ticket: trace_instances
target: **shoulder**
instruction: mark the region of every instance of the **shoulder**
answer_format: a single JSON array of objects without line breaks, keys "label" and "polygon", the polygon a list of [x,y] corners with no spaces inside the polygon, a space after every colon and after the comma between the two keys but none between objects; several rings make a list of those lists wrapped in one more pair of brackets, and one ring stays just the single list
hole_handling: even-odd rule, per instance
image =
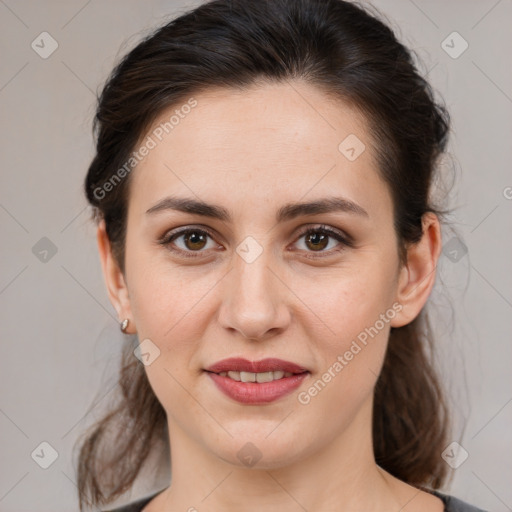
[{"label": "shoulder", "polygon": [[140,499],[131,503],[125,505],[114,509],[109,509],[103,512],[141,512],[146,505],[162,491],[153,494],[145,498]]},{"label": "shoulder", "polygon": [[429,492],[437,496],[442,500],[445,505],[445,512],[488,512],[450,495],[439,492],[440,491],[429,490]]}]

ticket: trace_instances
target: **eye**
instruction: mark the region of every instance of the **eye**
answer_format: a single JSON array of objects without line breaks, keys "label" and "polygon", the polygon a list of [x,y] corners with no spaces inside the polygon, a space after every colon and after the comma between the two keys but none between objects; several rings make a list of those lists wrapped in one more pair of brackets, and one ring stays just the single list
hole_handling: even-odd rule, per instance
[{"label": "eye", "polygon": [[[215,242],[208,248],[208,238],[212,238],[212,234],[204,229],[189,227],[188,228],[175,231],[166,234],[159,242],[170,250],[186,257],[198,257],[199,255],[193,253],[199,253],[204,252],[203,249],[208,249],[216,247]],[[177,248],[173,247],[173,245],[179,246]],[[180,243],[175,242],[181,239]]]},{"label": "eye", "polygon": [[[213,248],[218,247],[213,241],[213,234],[204,229],[189,227],[166,233],[158,242],[173,252],[185,257],[198,257],[206,250]],[[323,225],[315,227],[310,227],[302,231],[299,235],[299,240],[305,237],[304,250],[310,254],[306,256],[311,258],[320,257],[339,252],[353,245],[350,237],[338,231]],[[338,242],[338,246],[329,250],[325,250],[333,239]],[[208,238],[212,239],[212,244],[208,248]],[[318,256],[310,253],[320,253]]]},{"label": "eye", "polygon": [[[310,253],[321,253],[319,257],[342,251],[347,247],[351,247],[352,243],[349,237],[338,231],[323,225],[320,226],[307,228],[299,234],[299,239],[305,238],[304,246],[306,251]],[[334,243],[334,249],[325,250],[333,239],[338,242],[337,247]],[[309,255],[306,257],[317,257],[317,255]]]}]

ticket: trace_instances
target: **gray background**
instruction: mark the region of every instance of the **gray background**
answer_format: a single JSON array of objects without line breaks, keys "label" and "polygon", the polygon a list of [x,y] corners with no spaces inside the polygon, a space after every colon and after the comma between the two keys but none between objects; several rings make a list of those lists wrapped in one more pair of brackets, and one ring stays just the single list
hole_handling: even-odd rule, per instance
[{"label": "gray background", "polygon": [[[1,436],[0,511],[78,511],[76,480],[72,447],[79,434],[101,415],[115,391],[118,352],[123,342],[114,310],[106,296],[94,235],[81,185],[93,152],[91,125],[95,104],[94,92],[102,85],[117,58],[133,47],[144,33],[199,2],[115,0],[46,1],[0,0],[0,107],[2,114],[0,138],[2,161],[0,204],[2,263],[0,270],[0,302],[2,343],[0,421]],[[455,212],[450,221],[455,231],[444,229],[444,243],[456,237],[440,259],[438,280],[431,299],[436,311],[440,369],[451,394],[451,404],[457,422],[454,434],[470,456],[455,471],[453,483],[446,491],[491,511],[512,510],[512,428],[511,341],[512,291],[511,252],[512,196],[511,153],[512,73],[510,63],[512,7],[511,0],[441,1],[381,0],[373,3],[386,14],[402,41],[417,52],[434,87],[445,99],[454,120],[448,159],[442,165],[448,180],[453,172],[457,181],[448,198]],[[145,476],[118,504],[167,486],[168,467]],[[30,45],[45,30],[58,42],[58,49],[45,60]],[[470,44],[467,50],[455,59],[440,45],[455,30]],[[34,461],[50,456],[30,456],[44,440],[58,452],[58,458],[45,470]],[[451,38],[445,43],[460,51],[461,40]]]}]

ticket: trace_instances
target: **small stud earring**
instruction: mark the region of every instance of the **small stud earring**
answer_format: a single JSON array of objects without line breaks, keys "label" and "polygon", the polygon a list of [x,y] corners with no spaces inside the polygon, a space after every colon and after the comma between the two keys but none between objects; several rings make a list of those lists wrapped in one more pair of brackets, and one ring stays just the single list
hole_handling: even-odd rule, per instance
[{"label": "small stud earring", "polygon": [[127,329],[129,323],[129,319],[124,319],[120,324],[120,328],[123,333],[126,333],[126,329]]}]

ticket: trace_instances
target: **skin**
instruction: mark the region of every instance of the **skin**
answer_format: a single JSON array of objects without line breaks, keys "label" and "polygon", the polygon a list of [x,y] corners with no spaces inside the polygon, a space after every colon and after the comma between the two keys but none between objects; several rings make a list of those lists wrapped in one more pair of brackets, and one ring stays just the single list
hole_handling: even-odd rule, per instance
[{"label": "skin", "polygon": [[[443,511],[441,499],[401,482],[376,465],[372,449],[371,416],[374,387],[383,362],[390,328],[408,324],[420,313],[434,285],[436,264],[441,250],[440,223],[434,214],[426,214],[423,219],[424,234],[420,242],[409,247],[407,264],[400,267],[390,191],[378,174],[373,146],[364,117],[344,103],[335,102],[313,86],[297,81],[278,84],[258,84],[242,92],[215,88],[194,96],[199,104],[133,169],[127,224],[125,275],[121,273],[112,255],[103,222],[98,226],[98,247],[109,296],[121,319],[129,318],[128,333],[137,333],[140,341],[148,338],[160,349],[160,356],[144,367],[153,390],[166,411],[170,435],[172,484],[145,507],[144,512],[179,510],[222,511],[331,511],[335,510],[394,511]],[[295,362],[312,372],[297,391],[267,405],[242,405],[221,394],[203,369],[221,359],[238,356],[253,360],[275,357]],[[403,307],[336,376],[305,406],[298,401],[298,393],[308,389],[349,347],[358,334],[392,308],[395,302]],[[366,210],[368,217],[348,212],[333,212],[300,217],[280,223],[275,222],[275,213],[284,203],[311,200],[333,195],[348,198]],[[198,199],[226,207],[233,215],[232,223],[172,210],[147,215],[147,210],[168,195]],[[182,236],[174,240],[175,249],[200,254],[194,259],[181,256],[158,243],[158,239],[176,227],[208,227],[215,237],[192,243]],[[332,238],[318,250],[300,230],[322,224],[352,235],[355,246],[349,247]],[[367,148],[355,161],[349,161],[337,148],[349,134],[356,134]],[[248,235],[256,239],[263,252],[250,264],[236,253],[236,248]],[[236,455],[249,440],[263,456],[253,467],[246,467]],[[174,113],[175,105],[155,121],[153,128]]]}]

